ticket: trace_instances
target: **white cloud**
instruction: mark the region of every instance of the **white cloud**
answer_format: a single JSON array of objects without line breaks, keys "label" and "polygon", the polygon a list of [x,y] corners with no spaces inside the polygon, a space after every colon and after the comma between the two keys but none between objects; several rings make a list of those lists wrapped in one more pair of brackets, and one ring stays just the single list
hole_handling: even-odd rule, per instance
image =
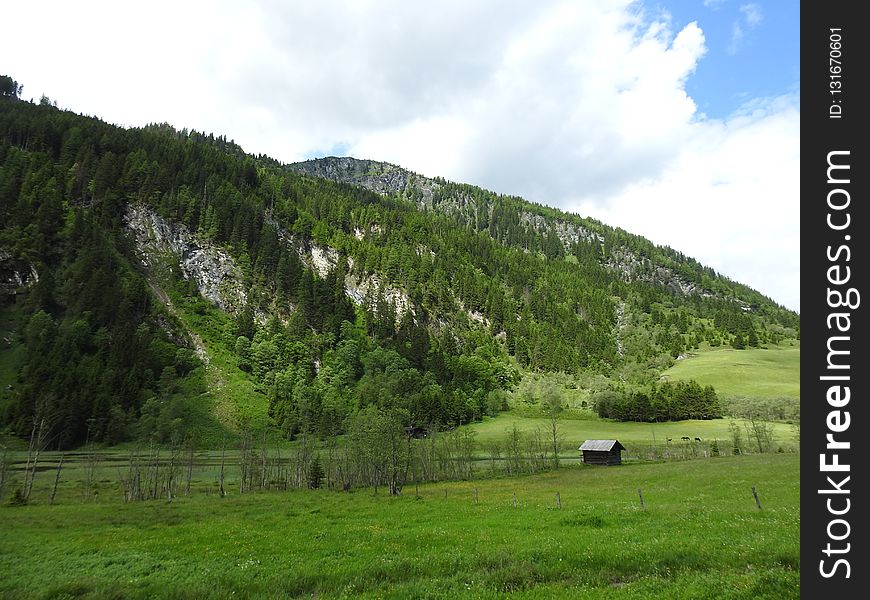
[{"label": "white cloud", "polygon": [[747,25],[754,28],[762,22],[763,18],[761,9],[759,5],[750,3],[751,4],[745,4],[740,6],[740,11],[746,21]]},{"label": "white cloud", "polygon": [[658,177],[637,182],[624,188],[604,202],[581,201],[575,206],[580,211],[675,248],[795,309],[800,308],[799,185],[799,107],[796,95],[753,103],[726,121],[705,121],[692,124],[688,141]]},{"label": "white cloud", "polygon": [[740,17],[732,23],[732,33],[728,48],[728,53],[732,55],[740,51],[744,45],[746,41],[747,34],[763,22],[763,14],[759,5],[751,3],[739,6]]},{"label": "white cloud", "polygon": [[[153,1],[136,9],[114,2],[19,2],[4,8],[4,20],[17,23],[0,38],[4,69],[25,85],[25,98],[45,92],[61,105],[130,126],[156,121],[228,135],[247,150],[290,162],[335,148],[346,148],[351,155],[392,161],[428,175],[438,175],[597,215],[608,223],[648,235],[760,288],[791,307],[797,307],[796,225],[797,191],[782,181],[797,181],[796,103],[762,104],[761,113],[740,115],[724,122],[704,121],[684,86],[706,51],[703,31],[694,23],[675,29],[664,11],[655,15],[633,0],[544,0],[534,3],[451,0],[435,4],[385,0],[302,3],[265,0],[250,3]],[[748,209],[769,206],[768,242],[759,235],[758,217],[729,218],[740,204]],[[748,3],[740,6],[740,39],[762,20],[760,7]],[[765,254],[791,251],[796,261],[769,264],[768,276],[752,279]],[[776,171],[758,169],[759,153],[775,158]],[[780,272],[787,281],[780,287],[771,287]],[[712,9],[722,0],[707,0]]]}]

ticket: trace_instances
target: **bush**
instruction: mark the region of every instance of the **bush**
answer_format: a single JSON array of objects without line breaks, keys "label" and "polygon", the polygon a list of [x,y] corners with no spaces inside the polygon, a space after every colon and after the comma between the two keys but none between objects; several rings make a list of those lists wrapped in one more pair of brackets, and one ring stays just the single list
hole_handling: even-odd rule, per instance
[{"label": "bush", "polygon": [[710,445],[710,452],[711,456],[718,456],[720,455],[720,451],[718,443],[718,440],[714,440]]},{"label": "bush", "polygon": [[8,506],[23,506],[27,504],[27,499],[23,491],[23,487],[17,487],[13,492],[7,502]]},{"label": "bush", "polygon": [[309,466],[307,473],[307,485],[309,489],[317,489],[321,487],[321,484],[324,474],[319,458],[316,454]]}]

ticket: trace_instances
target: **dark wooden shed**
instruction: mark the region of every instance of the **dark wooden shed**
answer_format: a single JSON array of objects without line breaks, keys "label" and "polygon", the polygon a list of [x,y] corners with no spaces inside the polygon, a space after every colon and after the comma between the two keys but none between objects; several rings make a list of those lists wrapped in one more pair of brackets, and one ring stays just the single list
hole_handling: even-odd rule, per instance
[{"label": "dark wooden shed", "polygon": [[616,465],[621,464],[621,451],[626,448],[617,440],[585,440],[579,449],[583,452],[583,460],[586,464],[609,465]]}]

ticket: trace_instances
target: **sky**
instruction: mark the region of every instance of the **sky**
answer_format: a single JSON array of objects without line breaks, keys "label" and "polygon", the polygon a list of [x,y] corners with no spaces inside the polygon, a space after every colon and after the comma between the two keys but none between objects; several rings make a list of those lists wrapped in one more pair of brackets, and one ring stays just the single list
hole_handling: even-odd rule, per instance
[{"label": "sky", "polygon": [[0,22],[16,24],[0,35],[0,71],[24,85],[22,97],[38,100],[43,93],[62,107],[127,127],[162,122],[231,138],[248,151],[288,163],[332,154],[393,162],[424,175],[469,183],[592,217],[673,248],[799,312],[799,277],[799,3],[792,0],[541,0],[534,2],[447,0],[438,3],[395,0],[293,2],[151,1],[147,3],[32,1],[0,3]]}]

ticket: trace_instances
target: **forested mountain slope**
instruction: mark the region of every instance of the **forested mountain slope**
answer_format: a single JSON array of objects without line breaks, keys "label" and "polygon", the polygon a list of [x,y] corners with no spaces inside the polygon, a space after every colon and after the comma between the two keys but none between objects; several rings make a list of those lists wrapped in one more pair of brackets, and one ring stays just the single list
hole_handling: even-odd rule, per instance
[{"label": "forested mountain slope", "polygon": [[412,202],[422,211],[432,211],[450,215],[463,225],[486,233],[503,244],[530,252],[540,252],[552,259],[577,253],[577,245],[599,246],[599,262],[627,282],[641,281],[659,286],[674,295],[697,295],[731,300],[747,310],[765,314],[797,326],[795,316],[751,288],[718,275],[715,271],[668,247],[656,246],[644,238],[604,224],[598,221],[526,201],[519,197],[497,194],[471,185],[449,182],[441,178],[428,178],[388,163],[344,157],[328,157],[291,164],[290,168],[306,174],[361,186],[384,196],[396,196]]},{"label": "forested mountain slope", "polygon": [[[44,418],[61,447],[92,440],[113,442],[138,436],[164,438],[185,434],[186,418],[178,403],[209,391],[202,364],[211,352],[231,357],[231,368],[251,380],[264,398],[275,425],[290,435],[303,431],[325,435],[344,432],[346,422],[364,414],[418,428],[459,424],[499,410],[522,370],[597,372],[624,381],[649,382],[678,354],[703,342],[758,344],[798,334],[798,317],[748,288],[722,278],[685,256],[600,223],[473,187],[419,177],[386,164],[338,158],[286,166],[264,156],[252,156],[224,138],[157,125],[126,130],[89,117],[4,97],[0,101],[0,296],[6,321],[14,323],[0,352],[6,388],[0,391],[0,426],[25,436]],[[175,312],[171,298],[214,329],[208,350]]]}]

